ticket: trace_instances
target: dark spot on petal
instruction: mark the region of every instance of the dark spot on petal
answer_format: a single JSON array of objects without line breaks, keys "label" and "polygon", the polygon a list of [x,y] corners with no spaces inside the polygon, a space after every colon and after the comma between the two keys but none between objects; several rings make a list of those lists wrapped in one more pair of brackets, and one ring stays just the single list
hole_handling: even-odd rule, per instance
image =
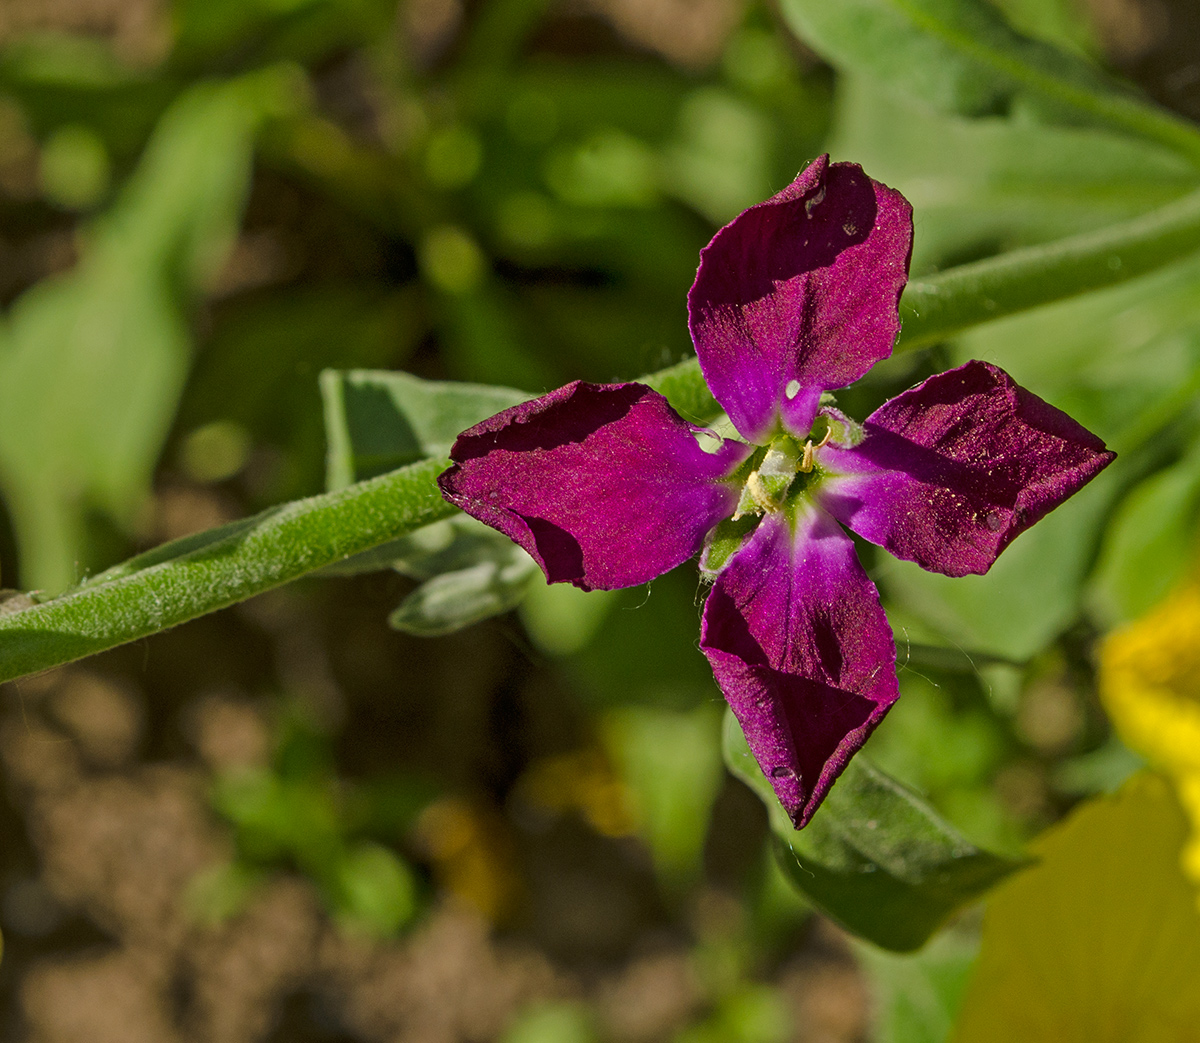
[{"label": "dark spot on petal", "polygon": [[550,582],[572,582],[582,579],[585,574],[582,549],[578,541],[566,530],[545,519],[525,517],[524,521],[528,526]]}]

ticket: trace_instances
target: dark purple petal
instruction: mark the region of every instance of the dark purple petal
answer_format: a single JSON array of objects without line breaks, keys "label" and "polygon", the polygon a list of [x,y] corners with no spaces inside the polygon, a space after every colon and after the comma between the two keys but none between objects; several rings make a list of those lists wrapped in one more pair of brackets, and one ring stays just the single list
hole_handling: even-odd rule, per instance
[{"label": "dark purple petal", "polygon": [[749,209],[720,230],[704,250],[688,302],[691,333],[708,386],[740,432],[751,441],[762,441],[780,418],[792,434],[806,436],[814,419],[821,391],[846,386],[861,377],[878,360],[889,356],[900,329],[897,307],[906,280],[912,240],[911,207],[899,193],[867,177],[857,164],[829,164],[825,155],[815,161],[779,194]]},{"label": "dark purple petal", "polygon": [[894,640],[875,588],[859,564],[852,542],[827,513],[812,507],[799,515],[795,533],[780,515],[768,515],[719,576],[703,610],[701,646],[759,764],[798,829],[806,824],[844,767],[898,697]]},{"label": "dark purple petal", "polygon": [[858,535],[930,570],[953,576],[985,573],[1010,541],[1085,485],[1114,458],[1103,442],[1061,411],[1015,383],[1006,372],[986,362],[974,361],[934,377],[888,401],[864,423],[864,440],[852,449],[829,444],[818,453],[819,464],[835,474],[822,481],[821,504]]},{"label": "dark purple petal", "polygon": [[707,530],[733,511],[739,493],[722,481],[748,456],[751,447],[728,440],[712,455],[699,447],[694,428],[675,413],[664,397],[642,384],[597,385],[576,381],[545,396],[504,411],[461,434],[450,452],[455,464],[438,479],[444,497],[469,514],[508,535],[537,560],[551,582],[569,581],[584,589],[610,589],[643,583],[680,564],[699,550]]}]

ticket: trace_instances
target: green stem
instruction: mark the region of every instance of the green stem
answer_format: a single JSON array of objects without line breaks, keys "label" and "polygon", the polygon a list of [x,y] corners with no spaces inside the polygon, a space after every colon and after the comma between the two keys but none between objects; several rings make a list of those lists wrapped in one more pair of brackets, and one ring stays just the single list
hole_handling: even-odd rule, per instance
[{"label": "green stem", "polygon": [[903,330],[898,351],[923,347],[984,322],[1129,280],[1200,250],[1200,190],[1140,217],[1096,231],[1037,246],[1014,251],[908,283],[900,305]]},{"label": "green stem", "polygon": [[[455,512],[440,496],[434,479],[449,461],[428,460],[328,494],[286,504],[249,519],[161,547],[110,570],[62,596],[20,611],[0,615],[0,681],[19,677],[135,640],[232,604],[410,532]],[[1143,217],[1099,231],[956,268],[909,284],[900,305],[905,328],[897,350],[913,349],[939,341],[973,325],[1133,278],[1200,249],[1200,195],[1199,191]],[[681,413],[702,423],[720,412],[692,358],[642,379],[662,391]]]},{"label": "green stem", "polygon": [[146,636],[225,607],[453,514],[455,509],[442,500],[434,479],[450,462],[434,458],[331,493],[281,505],[255,517],[165,545],[98,576],[78,588],[43,604],[0,616],[0,680],[8,680],[87,656]]}]

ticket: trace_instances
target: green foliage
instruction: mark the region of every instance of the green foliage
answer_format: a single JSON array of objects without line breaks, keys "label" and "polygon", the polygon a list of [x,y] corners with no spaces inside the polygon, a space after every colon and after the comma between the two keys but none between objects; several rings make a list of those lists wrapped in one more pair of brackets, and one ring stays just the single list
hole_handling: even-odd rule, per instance
[{"label": "green foliage", "polygon": [[913,273],[919,276],[1003,249],[1042,243],[1135,217],[1195,190],[1198,174],[1191,163],[1163,147],[1109,131],[994,118],[965,119],[934,110],[861,75],[839,77],[835,137],[828,145],[834,156],[854,157],[878,179],[902,191],[920,217],[915,227]]},{"label": "green foliage", "polygon": [[720,744],[720,713],[710,704],[685,712],[640,705],[607,712],[601,725],[619,775],[632,794],[641,833],[648,843],[661,879],[678,894],[700,877],[702,856],[711,809],[723,777]]},{"label": "green foliage", "polygon": [[328,458],[327,488],[333,490],[426,458],[447,456],[457,435],[466,428],[530,397],[523,392],[492,386],[425,381],[401,372],[357,371],[327,371],[321,375],[321,390],[325,405]]},{"label": "green foliage", "polygon": [[435,476],[449,464],[447,460],[431,460],[331,493],[273,508],[257,516],[166,545],[98,575],[88,583],[44,603],[0,617],[0,678],[9,679],[73,660],[157,632],[241,600],[404,535],[454,512],[436,493]]},{"label": "green foliage", "polygon": [[873,986],[876,999],[873,1043],[944,1043],[950,1038],[978,951],[978,938],[969,930],[952,928],[936,936],[917,953],[899,954],[884,951],[865,943],[854,944],[855,954]]},{"label": "green foliage", "polygon": [[132,526],[149,489],[152,470],[174,411],[188,365],[189,343],[184,307],[220,264],[234,234],[250,171],[250,147],[258,124],[287,106],[295,81],[288,70],[271,69],[222,85],[200,84],[179,100],[164,118],[140,166],[112,208],[89,232],[78,268],[58,281],[37,286],[16,303],[0,336],[0,478],[19,538],[25,584],[57,592],[78,579],[77,563],[87,560],[85,521],[89,510],[101,510],[122,526]]},{"label": "green foliage", "polygon": [[[326,735],[304,723],[303,716],[293,709],[284,716],[271,764],[261,767],[235,767],[219,772],[212,795],[214,809],[233,826],[238,860],[204,876],[192,890],[198,913],[219,920],[239,910],[263,876],[275,869],[296,866],[317,882],[332,910],[347,929],[379,936],[391,935],[411,920],[417,911],[417,880],[411,867],[393,848],[371,839],[371,833],[386,833],[389,840],[400,839],[432,796],[429,786],[401,778],[392,786],[355,785],[336,777],[332,770]],[[380,831],[373,806],[387,803],[386,829]],[[395,815],[397,791],[403,792],[404,814]]]},{"label": "green foliage", "polygon": [[1108,527],[1092,590],[1097,608],[1109,619],[1125,623],[1148,612],[1184,579],[1195,563],[1197,522],[1200,517],[1200,446],[1194,444],[1179,461],[1141,482],[1123,501]]},{"label": "green foliage", "polygon": [[[321,376],[328,444],[327,485],[332,490],[419,459],[446,456],[460,431],[528,397],[522,392],[491,386],[424,381],[403,373],[367,371],[327,371]],[[469,517],[460,516],[425,527],[403,538],[332,566],[326,573],[346,575],[389,568],[422,582],[389,616],[390,626],[419,636],[438,636],[512,609],[521,602],[538,568],[530,557],[505,536]]]},{"label": "green foliage", "polygon": [[946,919],[1018,868],[1021,863],[977,849],[915,795],[868,763],[861,755],[852,760],[806,829],[796,832],[754,760],[732,714],[726,714],[724,746],[726,765],[766,802],[780,858],[794,883],[816,906],[858,936],[889,950],[905,952],[919,948]]},{"label": "green foliage", "polygon": [[[734,728],[725,733],[725,759],[769,807],[779,856],[760,886],[757,933],[779,945],[812,903],[858,935],[893,950],[911,950],[1018,865],[972,845],[938,815],[995,849],[1014,847],[1027,823],[992,786],[1006,762],[1034,756],[1013,727],[1030,661],[1086,661],[1088,628],[1139,616],[1195,564],[1198,499],[1200,132],[1098,68],[1096,45],[1073,4],[1010,0],[781,0],[783,21],[834,68],[803,66],[763,10],[753,8],[710,68],[685,71],[613,48],[579,61],[554,37],[558,8],[541,0],[443,5],[465,18],[453,44],[420,42],[414,6],[375,0],[177,0],[168,54],[132,67],[96,41],[49,37],[4,44],[0,60],[0,144],[25,155],[39,220],[76,228],[78,264],[20,294],[0,331],[0,487],[15,531],[22,582],[62,596],[15,600],[0,617],[0,678],[17,677],[152,634],[299,577],[395,570],[418,584],[389,615],[394,628],[433,637],[518,607],[504,634],[571,696],[570,711],[602,739],[671,904],[680,910],[704,873],[702,856],[721,775],[711,675],[696,648],[697,580],[681,570],[634,592],[589,592],[544,584],[527,554],[441,502],[434,482],[459,431],[564,380],[642,378],[697,424],[720,422],[688,342],[685,299],[700,249],[718,225],[783,184],[825,148],[907,194],[918,213],[913,280],[903,297],[903,357],[880,367],[843,403],[868,404],[947,364],[985,357],[1096,431],[1122,454],[1112,469],[1011,547],[987,576],[950,580],[877,555],[872,565],[900,640],[904,699],[872,740],[871,757],[938,809],[858,758],[805,832],[790,829]],[[346,925],[392,934],[417,908],[414,875],[365,805],[387,803],[376,789],[341,777],[329,746],[308,763],[297,731],[269,766],[219,780],[215,801],[237,835],[239,860],[196,885],[197,902],[216,917],[234,912],[268,871],[294,867],[315,880]],[[875,986],[879,1040],[947,1040],[975,949],[969,926],[903,958],[862,944],[858,956]],[[696,964],[737,965],[703,985],[708,1008],[679,1039],[773,1041],[789,1032],[780,993],[753,980],[754,959],[728,940],[700,943]],[[152,549],[71,588],[72,581],[143,542],[154,472],[246,512],[291,499],[265,512]],[[1090,717],[1075,747],[1037,758],[1053,797],[1097,791],[1130,771],[1131,756]],[[1033,949],[997,928],[983,948],[995,991],[977,985],[966,1022],[973,1033],[1005,1003]],[[510,1043],[603,1035],[585,1007],[559,1003],[529,1009],[509,1031]],[[1100,890],[1088,860],[1048,843],[1048,862],[1004,888],[1051,877],[1061,856],[1099,904],[1127,911],[1127,924],[1163,914]],[[219,282],[253,188],[242,252],[275,251],[248,285]],[[1088,810],[1118,840],[1130,824],[1104,802]],[[295,252],[274,225],[318,244]],[[988,924],[1013,914],[1002,889]],[[1084,966],[1093,954],[1063,950],[1062,962]],[[385,371],[403,364],[444,381]]]},{"label": "green foliage", "polygon": [[1196,162],[1200,159],[1200,134],[1189,123],[1140,99],[1134,92],[1108,78],[1093,65],[1061,49],[1020,36],[1006,22],[995,6],[983,0],[847,0],[833,5],[816,0],[785,0],[781,10],[795,31],[841,68],[865,73],[902,92],[943,110],[976,117],[1026,109],[1051,119],[1106,124],[1167,145]]}]

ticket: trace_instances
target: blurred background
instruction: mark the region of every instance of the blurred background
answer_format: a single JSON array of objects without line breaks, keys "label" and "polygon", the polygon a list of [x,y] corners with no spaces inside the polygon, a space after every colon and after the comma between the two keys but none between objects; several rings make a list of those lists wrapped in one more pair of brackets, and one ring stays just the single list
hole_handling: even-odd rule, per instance
[{"label": "blurred background", "polygon": [[[1194,189],[1196,172],[1169,153],[1099,131],[1046,127],[1016,111],[955,120],[822,62],[766,2],[720,0],[4,0],[0,16],[0,583],[53,593],[139,550],[325,488],[326,443],[318,376],[325,368],[391,369],[541,392],[573,379],[627,380],[688,356],[685,298],[701,248],[722,223],[782,186],[824,149],[904,191],[916,208],[918,274],[1132,217]],[[944,996],[960,994],[977,942],[969,915],[914,962],[855,943],[806,908],[771,859],[763,805],[721,765],[719,697],[696,641],[702,591],[687,567],[636,590],[587,594],[531,582],[519,609],[440,637],[390,614],[419,583],[395,570],[305,581],[96,659],[5,686],[0,707],[0,755],[5,783],[0,854],[0,1039],[63,1043],[322,1041],[374,1043],[787,1043],[945,1038]],[[1123,455],[1103,478],[1015,545],[986,579],[945,582],[879,556],[867,560],[897,628],[904,698],[868,746],[875,762],[916,788],[977,843],[1011,852],[1086,795],[1112,788],[1139,763],[1111,734],[1094,692],[1095,635],[1150,608],[1191,563],[1200,486],[1200,265],[1191,260],[1127,286],[984,327],[955,343],[896,357],[839,399],[859,418],[906,385],[968,357],[987,357],[1100,434]],[[1115,69],[1170,109],[1200,118],[1200,8],[1190,0],[996,0],[1017,27]]]}]

